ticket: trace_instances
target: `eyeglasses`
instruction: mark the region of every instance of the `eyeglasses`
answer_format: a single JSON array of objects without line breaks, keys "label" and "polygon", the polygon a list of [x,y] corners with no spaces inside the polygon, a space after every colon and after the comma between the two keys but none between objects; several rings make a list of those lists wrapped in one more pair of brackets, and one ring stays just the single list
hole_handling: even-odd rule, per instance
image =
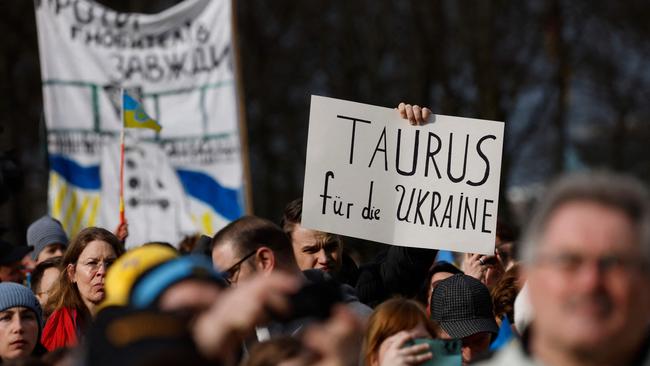
[{"label": "eyeglasses", "polygon": [[585,265],[595,261],[598,269],[601,273],[622,274],[628,274],[635,270],[640,271],[644,271],[648,270],[648,263],[640,258],[636,258],[616,255],[608,255],[592,258],[575,253],[561,253],[554,255],[546,255],[540,253],[535,263],[542,265],[547,265],[559,271],[571,274],[575,273]]},{"label": "eyeglasses", "polygon": [[230,267],[225,271],[223,272],[225,281],[229,286],[232,285],[232,280],[234,277],[239,271],[241,266],[244,262],[255,254],[257,253],[257,249],[246,255]]},{"label": "eyeglasses", "polygon": [[84,267],[85,267],[89,269],[91,273],[96,273],[99,269],[99,268],[103,266],[104,270],[106,270],[114,263],[116,259],[114,258],[109,258],[100,260],[94,259],[90,259],[85,262],[79,263]]}]

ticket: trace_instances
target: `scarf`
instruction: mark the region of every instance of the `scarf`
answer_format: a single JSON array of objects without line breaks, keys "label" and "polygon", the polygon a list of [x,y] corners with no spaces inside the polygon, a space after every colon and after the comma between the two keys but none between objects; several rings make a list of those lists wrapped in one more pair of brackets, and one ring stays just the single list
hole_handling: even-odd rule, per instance
[{"label": "scarf", "polygon": [[78,313],[76,309],[68,308],[63,308],[55,310],[48,319],[42,333],[41,342],[49,352],[58,348],[65,347],[72,347],[78,344]]}]

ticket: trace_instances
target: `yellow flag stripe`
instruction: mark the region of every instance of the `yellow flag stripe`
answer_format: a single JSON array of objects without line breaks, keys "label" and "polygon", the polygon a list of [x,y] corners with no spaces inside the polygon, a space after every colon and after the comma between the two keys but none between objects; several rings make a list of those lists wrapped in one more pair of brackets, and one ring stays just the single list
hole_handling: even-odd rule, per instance
[{"label": "yellow flag stripe", "polygon": [[76,219],[74,223],[73,230],[73,232],[77,233],[83,228],[82,225],[82,220],[84,219],[84,215],[89,203],[90,199],[91,198],[87,196],[83,198],[82,203],[76,215]]},{"label": "yellow flag stripe", "polygon": [[100,199],[99,197],[94,197],[92,201],[92,205],[88,221],[88,226],[95,226],[98,208],[99,207]]},{"label": "yellow flag stripe", "polygon": [[73,237],[77,232],[74,231],[73,222],[72,218],[74,213],[77,209],[77,195],[75,191],[71,189],[71,197],[69,201],[69,204],[67,208],[65,218],[62,223],[64,227],[68,228],[68,234]]},{"label": "yellow flag stripe", "polygon": [[152,129],[160,133],[161,127],[156,121],[152,119],[142,120],[137,116],[135,111],[124,111],[124,126],[128,128],[145,128]]},{"label": "yellow flag stripe", "polygon": [[83,190],[79,190],[71,186],[55,172],[50,172],[50,187],[49,191],[52,197],[51,204],[51,215],[60,221],[65,231],[71,236],[75,235],[84,228],[88,226],[95,226],[97,219],[99,207],[101,200],[99,193],[87,192]]},{"label": "yellow flag stripe", "polygon": [[209,236],[213,235],[213,230],[212,215],[208,212],[207,212],[202,215],[202,222],[204,233],[205,235],[209,235]]},{"label": "yellow flag stripe", "polygon": [[53,217],[60,219],[63,215],[63,209],[62,209],[64,197],[67,195],[67,184],[58,184],[59,182],[58,178],[56,174],[50,175],[53,177],[56,184],[53,185],[53,189],[55,190],[56,194],[53,204],[53,211],[52,213]]}]

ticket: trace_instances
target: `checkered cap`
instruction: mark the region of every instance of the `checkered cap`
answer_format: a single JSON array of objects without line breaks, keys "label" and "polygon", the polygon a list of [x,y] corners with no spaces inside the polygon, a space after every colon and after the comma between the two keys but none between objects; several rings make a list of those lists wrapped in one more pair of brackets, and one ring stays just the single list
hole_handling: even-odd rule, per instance
[{"label": "checkered cap", "polygon": [[437,321],[444,330],[453,338],[462,338],[482,332],[498,333],[498,328],[493,313],[493,306],[489,291],[485,285],[473,277],[463,274],[456,274],[439,282],[432,293],[431,308],[431,319]]}]

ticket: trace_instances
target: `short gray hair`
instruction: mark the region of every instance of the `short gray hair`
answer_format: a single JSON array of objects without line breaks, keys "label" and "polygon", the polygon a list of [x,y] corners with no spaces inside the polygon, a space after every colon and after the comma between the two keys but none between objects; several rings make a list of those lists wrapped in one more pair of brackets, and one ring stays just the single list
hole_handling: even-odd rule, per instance
[{"label": "short gray hair", "polygon": [[650,194],[642,182],[630,176],[604,171],[596,171],[566,175],[557,180],[549,189],[540,202],[527,228],[522,245],[522,258],[529,262],[535,260],[540,239],[549,219],[558,208],[569,202],[586,201],[598,203],[621,211],[631,220],[636,230],[640,245],[646,261],[650,261]]}]

